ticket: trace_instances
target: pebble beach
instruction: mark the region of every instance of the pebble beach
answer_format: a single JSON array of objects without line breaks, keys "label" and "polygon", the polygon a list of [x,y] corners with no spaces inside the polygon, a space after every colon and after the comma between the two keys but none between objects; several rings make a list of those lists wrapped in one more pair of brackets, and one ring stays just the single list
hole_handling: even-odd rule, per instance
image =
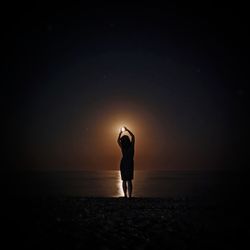
[{"label": "pebble beach", "polygon": [[76,197],[51,197],[35,197],[19,201],[19,212],[13,215],[8,219],[8,223],[11,229],[11,235],[16,237],[15,241],[8,243],[15,244],[18,242],[19,247],[25,249],[221,249],[223,246],[229,248],[239,246],[240,242],[238,238],[247,233],[242,226],[240,216],[231,216],[230,212],[226,212],[224,207],[214,202],[190,199],[186,197],[170,198],[128,198]]}]

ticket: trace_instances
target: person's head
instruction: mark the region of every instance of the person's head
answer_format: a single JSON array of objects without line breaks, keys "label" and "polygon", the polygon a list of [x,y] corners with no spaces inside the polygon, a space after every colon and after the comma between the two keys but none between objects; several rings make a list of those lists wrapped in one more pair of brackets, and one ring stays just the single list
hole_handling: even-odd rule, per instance
[{"label": "person's head", "polygon": [[121,144],[123,149],[126,149],[130,147],[131,143],[129,136],[125,135],[121,137]]}]

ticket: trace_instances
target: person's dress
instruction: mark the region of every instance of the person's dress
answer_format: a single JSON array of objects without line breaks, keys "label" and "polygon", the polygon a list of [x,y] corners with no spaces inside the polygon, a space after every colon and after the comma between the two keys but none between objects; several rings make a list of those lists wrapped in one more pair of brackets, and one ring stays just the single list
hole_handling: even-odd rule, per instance
[{"label": "person's dress", "polygon": [[126,150],[122,150],[122,154],[123,156],[121,160],[120,166],[121,178],[124,181],[128,181],[133,179],[134,175],[134,146],[133,144]]}]

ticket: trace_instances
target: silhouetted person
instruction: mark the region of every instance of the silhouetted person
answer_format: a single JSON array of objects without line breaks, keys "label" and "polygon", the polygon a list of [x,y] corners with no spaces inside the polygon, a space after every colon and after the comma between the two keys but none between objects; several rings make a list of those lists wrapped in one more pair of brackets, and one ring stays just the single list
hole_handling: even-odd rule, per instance
[{"label": "silhouetted person", "polygon": [[122,153],[122,157],[120,165],[120,170],[121,174],[122,184],[124,195],[126,198],[127,196],[127,188],[128,190],[128,195],[130,199],[132,195],[132,182],[134,174],[134,151],[135,137],[131,131],[125,127],[124,128],[124,132],[126,131],[130,134],[131,138],[131,141],[129,137],[130,136],[124,135],[121,137],[121,135],[123,131],[121,130],[119,134],[118,139],[117,141],[121,149]]}]

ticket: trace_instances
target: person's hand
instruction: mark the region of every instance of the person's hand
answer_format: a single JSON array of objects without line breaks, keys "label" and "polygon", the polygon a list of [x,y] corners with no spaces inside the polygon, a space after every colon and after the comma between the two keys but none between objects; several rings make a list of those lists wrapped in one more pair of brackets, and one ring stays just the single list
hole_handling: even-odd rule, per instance
[{"label": "person's hand", "polygon": [[128,129],[125,125],[124,127],[125,131],[128,131]]}]

